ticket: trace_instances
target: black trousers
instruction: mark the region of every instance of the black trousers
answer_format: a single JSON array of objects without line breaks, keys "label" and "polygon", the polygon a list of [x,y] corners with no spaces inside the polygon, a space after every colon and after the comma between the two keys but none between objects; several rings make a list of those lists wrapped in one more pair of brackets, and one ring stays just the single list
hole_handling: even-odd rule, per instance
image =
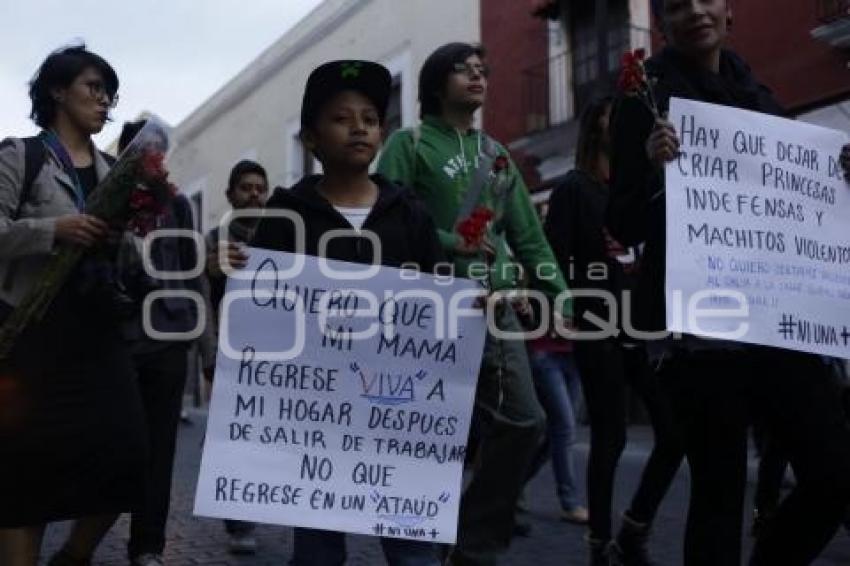
[{"label": "black trousers", "polygon": [[663,380],[671,391],[676,419],[684,434],[686,453],[691,472],[691,493],[685,544],[685,566],[734,566],[740,564],[743,508],[746,478],[747,430],[753,417],[766,424],[771,435],[781,444],[793,468],[797,481],[795,489],[783,500],[762,536],[758,538],[750,564],[754,566],[771,565],[795,566],[808,564],[815,559],[834,534],[850,501],[850,433],[841,404],[838,384],[820,357],[771,348],[756,347],[740,352],[679,352],[662,368]]},{"label": "black trousers", "polygon": [[643,348],[626,348],[614,340],[576,342],[575,350],[590,422],[590,450],[587,472],[587,482],[590,537],[599,540],[611,539],[612,499],[617,466],[626,443],[627,407],[627,384],[636,391],[646,406],[655,436],[655,443],[628,512],[630,517],[642,523],[651,523],[661,502],[680,466],[684,456],[681,440],[674,427],[671,404],[658,379],[649,368]]},{"label": "black trousers", "polygon": [[164,550],[166,525],[170,502],[172,477],[176,438],[187,370],[187,347],[185,343],[175,343],[153,353],[134,356],[145,415],[150,449],[150,457],[147,468],[143,502],[132,514],[128,553],[131,558],[147,553],[161,554]]}]

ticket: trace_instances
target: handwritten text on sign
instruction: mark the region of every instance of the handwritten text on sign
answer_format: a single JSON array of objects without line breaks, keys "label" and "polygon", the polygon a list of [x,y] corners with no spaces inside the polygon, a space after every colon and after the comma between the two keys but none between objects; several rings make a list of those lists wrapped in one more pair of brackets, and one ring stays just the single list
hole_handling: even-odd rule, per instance
[{"label": "handwritten text on sign", "polygon": [[[667,241],[666,295],[668,330],[850,358],[850,192],[837,158],[848,137],[845,133],[753,112],[675,98],[671,101],[670,118],[680,136],[682,155],[666,167]],[[706,308],[696,323],[693,310]],[[690,315],[681,308],[682,304],[690,306]]]},{"label": "handwritten text on sign", "polygon": [[[373,277],[345,281],[329,272],[364,271],[362,266],[252,248],[249,265],[228,282],[207,434],[194,510],[199,515],[449,543],[455,541],[463,462],[485,331],[484,313],[471,307],[478,288],[470,281],[445,279],[381,267]],[[303,261],[297,276],[282,275]]]}]

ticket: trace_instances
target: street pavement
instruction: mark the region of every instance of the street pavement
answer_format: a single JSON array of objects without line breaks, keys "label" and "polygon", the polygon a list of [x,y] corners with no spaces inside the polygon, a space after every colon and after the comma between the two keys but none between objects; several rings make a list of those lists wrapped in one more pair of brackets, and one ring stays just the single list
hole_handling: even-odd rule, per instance
[{"label": "street pavement", "polygon": [[[262,525],[256,531],[260,549],[255,556],[232,556],[227,553],[227,541],[221,521],[192,516],[195,484],[200,463],[201,445],[206,414],[199,410],[191,413],[192,425],[180,425],[165,562],[167,566],[286,566],[292,551],[292,531],[286,527]],[[529,538],[516,538],[503,564],[507,566],[571,566],[588,564],[583,528],[559,522],[551,468],[548,464],[529,485],[526,495],[528,512],[525,516],[533,527]],[[658,514],[654,528],[651,548],[659,566],[676,566],[681,564],[681,549],[687,505],[688,483],[687,468],[682,466]],[[632,427],[629,432],[629,444],[622,458],[618,474],[615,507],[618,512],[626,508],[652,444],[651,431],[644,427]],[[128,536],[129,521],[125,515],[108,535],[95,556],[94,565],[112,566],[127,565],[125,549]],[[379,566],[385,564],[377,540],[371,537],[349,536],[349,566]],[[841,529],[816,563],[816,566],[850,566],[850,534]],[[50,526],[45,536],[44,556],[48,557],[61,545],[70,525],[63,523]],[[582,486],[587,453],[587,429],[582,427],[576,461]],[[748,502],[752,500],[752,491],[755,468],[751,461]],[[750,552],[750,538],[745,537],[745,552]],[[750,520],[748,503],[747,527]]]}]

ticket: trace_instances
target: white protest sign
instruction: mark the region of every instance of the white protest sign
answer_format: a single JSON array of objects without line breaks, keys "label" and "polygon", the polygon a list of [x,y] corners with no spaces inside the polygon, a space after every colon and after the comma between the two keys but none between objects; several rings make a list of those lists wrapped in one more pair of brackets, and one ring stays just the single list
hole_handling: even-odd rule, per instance
[{"label": "white protest sign", "polygon": [[[251,248],[249,265],[227,282],[210,414],[195,503],[197,515],[449,543],[456,539],[462,469],[486,327],[483,311],[472,308],[479,287],[470,280],[443,278],[379,266],[372,277],[362,278],[366,266]],[[361,277],[344,279],[329,273],[361,273]],[[283,273],[295,266],[296,275]]]},{"label": "white protest sign", "polygon": [[681,140],[681,156],[666,166],[667,261],[666,272],[667,325],[669,330],[835,356],[850,358],[850,192],[837,158],[848,139],[845,133],[754,112],[675,98],[671,100],[670,118]]}]

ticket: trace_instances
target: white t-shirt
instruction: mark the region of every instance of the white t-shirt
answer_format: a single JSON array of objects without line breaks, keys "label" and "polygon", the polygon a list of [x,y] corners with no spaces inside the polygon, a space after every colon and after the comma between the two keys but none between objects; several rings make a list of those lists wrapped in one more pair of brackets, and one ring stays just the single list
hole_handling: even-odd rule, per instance
[{"label": "white t-shirt", "polygon": [[372,209],[372,207],[349,207],[333,206],[337,211],[346,218],[346,219],[357,231],[361,230],[362,226]]}]

